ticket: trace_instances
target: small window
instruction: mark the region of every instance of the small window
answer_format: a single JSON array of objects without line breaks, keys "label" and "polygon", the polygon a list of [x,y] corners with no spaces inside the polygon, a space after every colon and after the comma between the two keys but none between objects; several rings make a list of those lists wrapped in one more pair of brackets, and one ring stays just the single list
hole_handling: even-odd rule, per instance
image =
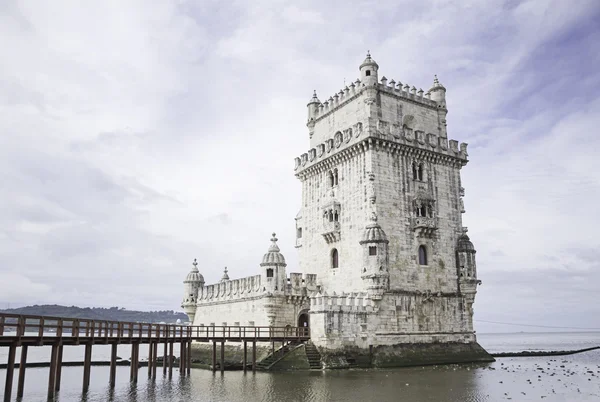
[{"label": "small window", "polygon": [[328,179],[329,187],[333,187],[334,185],[334,176],[332,172],[330,171],[328,175]]},{"label": "small window", "polygon": [[428,265],[427,262],[427,252],[425,246],[421,245],[418,250],[419,265]]},{"label": "small window", "polygon": [[369,246],[369,255],[372,256],[376,256],[377,254],[377,247],[375,246]]},{"label": "small window", "polygon": [[334,216],[332,210],[330,210],[329,213],[329,221],[332,222],[333,222],[334,218]]},{"label": "small window", "polygon": [[266,274],[267,278],[272,278],[273,276],[273,270],[272,268],[268,268],[266,271]]},{"label": "small window", "polygon": [[416,163],[413,162],[412,166],[413,180],[417,180],[418,178],[417,166]]},{"label": "small window", "polygon": [[370,76],[371,74],[370,70],[367,70],[366,72],[366,76]]},{"label": "small window", "polygon": [[339,264],[338,257],[338,253],[337,249],[334,248],[331,253],[331,267],[333,268],[337,268],[339,267],[338,262]]},{"label": "small window", "polygon": [[298,239],[302,238],[302,228],[297,228],[297,237]]},{"label": "small window", "polygon": [[334,221],[337,222],[338,222],[339,218],[338,212],[336,210],[334,213]]},{"label": "small window", "polygon": [[423,164],[420,164],[418,168],[418,179],[419,181],[423,181],[423,176],[424,169]]},{"label": "small window", "polygon": [[335,169],[333,175],[333,182],[334,184],[332,185],[337,186],[338,184],[338,171],[339,170]]}]

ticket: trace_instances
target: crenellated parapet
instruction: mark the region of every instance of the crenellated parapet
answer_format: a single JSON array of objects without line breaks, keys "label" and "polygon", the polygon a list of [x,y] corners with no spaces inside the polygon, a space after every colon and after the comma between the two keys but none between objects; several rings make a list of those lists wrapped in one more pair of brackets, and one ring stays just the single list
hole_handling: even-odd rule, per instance
[{"label": "crenellated parapet", "polygon": [[442,162],[446,161],[464,166],[468,161],[467,143],[460,143],[455,140],[451,140],[433,133],[427,133],[399,127],[397,124],[393,124],[380,120],[377,126],[377,131],[369,133],[363,130],[363,123],[358,123],[343,131],[339,131],[331,138],[313,148],[295,159],[294,169],[297,176],[309,170],[313,170],[320,164],[325,170],[332,164],[348,158],[357,153],[363,152],[371,148],[380,148],[386,150],[393,150],[424,159],[438,160]]},{"label": "crenellated parapet", "polygon": [[237,279],[204,286],[199,289],[198,300],[198,305],[205,303],[209,303],[219,301],[228,301],[255,297],[260,296],[264,293],[261,281],[261,274],[253,276]]},{"label": "crenellated parapet", "polygon": [[[199,289],[197,305],[218,302],[226,302],[261,297],[271,293],[262,282],[262,274],[248,277],[220,282],[218,283],[204,286]],[[290,273],[287,279],[287,286],[282,294],[286,296],[302,296],[306,297],[317,290],[317,274]]]}]

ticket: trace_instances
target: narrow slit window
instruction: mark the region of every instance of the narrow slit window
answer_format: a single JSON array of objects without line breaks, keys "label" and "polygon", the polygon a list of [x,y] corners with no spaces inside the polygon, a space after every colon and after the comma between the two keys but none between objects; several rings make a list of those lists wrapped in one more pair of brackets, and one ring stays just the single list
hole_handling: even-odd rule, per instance
[{"label": "narrow slit window", "polygon": [[334,248],[331,253],[331,267],[334,268],[338,268],[339,266],[338,256],[338,252],[337,249]]},{"label": "narrow slit window", "polygon": [[426,246],[421,245],[420,247],[419,245],[418,253],[419,265],[427,265],[427,251],[425,247]]}]

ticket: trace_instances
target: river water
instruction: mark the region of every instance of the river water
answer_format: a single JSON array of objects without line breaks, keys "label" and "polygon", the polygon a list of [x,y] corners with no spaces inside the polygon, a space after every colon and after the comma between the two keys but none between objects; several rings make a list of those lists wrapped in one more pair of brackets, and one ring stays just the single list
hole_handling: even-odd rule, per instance
[{"label": "river water", "polygon": [[[129,383],[129,366],[117,366],[117,382],[114,392],[108,389],[108,367],[93,366],[90,390],[84,396],[81,392],[83,367],[64,367],[62,371],[62,386],[57,401],[209,401],[213,402],[270,401],[408,401],[413,402],[436,401],[460,402],[507,401],[600,401],[600,350],[569,356],[500,358],[494,363],[471,365],[452,365],[391,369],[383,369],[264,373],[226,372],[222,374],[194,368],[190,377],[183,377],[175,370],[172,380],[163,377],[160,366],[156,381],[146,379],[147,368],[141,367],[137,386]],[[600,345],[600,332],[580,333],[548,333],[478,334],[478,342],[490,352],[579,349]],[[45,401],[49,368],[27,368],[24,401]],[[49,347],[30,347],[28,361],[48,361]],[[83,356],[82,347],[65,347],[65,361],[81,361]],[[109,347],[95,346],[93,359],[109,360]],[[127,359],[130,351],[125,344],[119,347],[119,355]],[[6,370],[0,370],[0,392],[3,392]],[[0,362],[6,362],[7,349],[0,350]]]}]

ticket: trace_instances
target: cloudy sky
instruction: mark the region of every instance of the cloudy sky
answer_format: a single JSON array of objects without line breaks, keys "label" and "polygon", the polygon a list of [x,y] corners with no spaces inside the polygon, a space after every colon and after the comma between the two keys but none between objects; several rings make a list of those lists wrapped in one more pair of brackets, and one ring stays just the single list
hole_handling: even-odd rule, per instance
[{"label": "cloudy sky", "polygon": [[493,324],[484,321],[567,327],[600,328],[600,241],[598,236],[600,185],[600,5],[596,0],[478,1],[276,1],[18,1],[0,2],[0,245],[0,307],[39,303],[154,309],[179,309],[183,280],[195,257],[208,283],[219,280],[225,265],[233,278],[255,274],[274,230],[291,272],[297,266],[293,220],[300,206],[300,185],[293,173],[293,158],[307,150],[306,104],[315,88],[324,99],[358,76],[358,67],[369,49],[384,76],[427,89],[436,73],[448,90],[448,136],[469,143],[470,163],[462,172],[466,190],[464,223],[476,247],[481,285],[475,307],[478,332],[544,329]]}]

